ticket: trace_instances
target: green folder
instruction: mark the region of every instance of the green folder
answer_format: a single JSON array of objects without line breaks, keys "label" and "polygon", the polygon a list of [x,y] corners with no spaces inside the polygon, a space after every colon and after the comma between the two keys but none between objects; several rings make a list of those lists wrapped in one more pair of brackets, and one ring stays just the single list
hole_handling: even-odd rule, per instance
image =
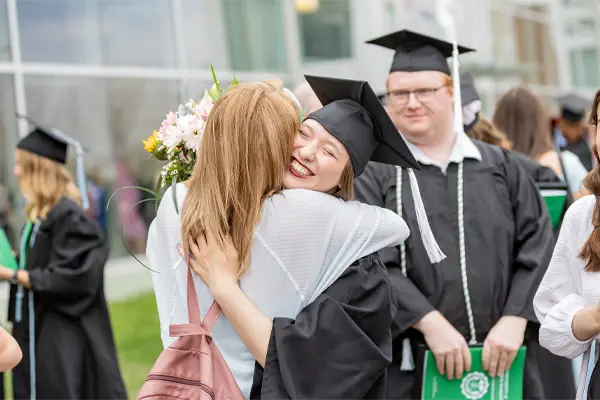
[{"label": "green folder", "polygon": [[13,254],[13,250],[6,234],[4,230],[0,228],[0,265],[4,266],[10,269],[15,270],[18,268],[18,264]]},{"label": "green folder", "polygon": [[564,209],[568,192],[562,189],[541,189],[540,192],[546,203],[550,217],[553,229],[557,229],[560,224]]},{"label": "green folder", "polygon": [[515,359],[509,371],[505,372],[504,376],[491,378],[482,367],[482,346],[470,348],[472,360],[472,366],[470,372],[464,373],[462,379],[449,380],[444,376],[440,375],[432,352],[426,349],[423,367],[422,400],[457,400],[461,399],[476,400],[523,400],[523,381],[526,347],[522,346],[519,350]]}]

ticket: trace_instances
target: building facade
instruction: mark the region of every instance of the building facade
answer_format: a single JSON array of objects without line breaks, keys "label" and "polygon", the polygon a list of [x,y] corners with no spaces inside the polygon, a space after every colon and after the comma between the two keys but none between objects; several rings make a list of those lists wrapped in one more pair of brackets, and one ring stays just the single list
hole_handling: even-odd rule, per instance
[{"label": "building facade", "polygon": [[[379,91],[385,91],[385,79],[393,52],[363,44],[366,40],[403,27],[439,36],[445,35],[435,18],[436,1],[430,0],[0,0],[0,184],[14,189],[12,170],[13,149],[18,138],[27,133],[29,127],[14,116],[18,112],[59,129],[79,140],[91,150],[85,163],[91,176],[101,175],[109,193],[113,182],[129,182],[151,187],[158,168],[143,151],[140,141],[152,133],[167,112],[188,98],[197,98],[211,83],[209,68],[213,64],[221,80],[227,81],[234,71],[239,80],[255,80],[278,75],[289,86],[301,82],[303,73],[366,79]],[[546,0],[540,1],[456,0],[453,7],[460,43],[478,50],[463,57],[460,67],[476,73],[486,112],[492,109],[499,95],[514,84],[528,83],[552,106],[551,96],[572,87],[590,95],[600,84],[598,61],[599,27],[590,8],[597,9],[599,3],[592,0]],[[120,222],[124,217],[116,207],[111,207],[109,224],[114,256],[127,254],[120,242]],[[145,215],[145,226],[152,216]]]}]

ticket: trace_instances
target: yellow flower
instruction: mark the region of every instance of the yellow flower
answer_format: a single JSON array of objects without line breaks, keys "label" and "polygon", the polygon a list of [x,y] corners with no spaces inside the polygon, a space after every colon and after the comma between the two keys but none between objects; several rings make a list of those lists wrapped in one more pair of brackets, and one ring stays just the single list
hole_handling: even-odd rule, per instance
[{"label": "yellow flower", "polygon": [[149,153],[153,153],[157,146],[159,142],[158,135],[158,131],[154,130],[153,134],[145,140],[142,141],[144,145],[144,149]]}]

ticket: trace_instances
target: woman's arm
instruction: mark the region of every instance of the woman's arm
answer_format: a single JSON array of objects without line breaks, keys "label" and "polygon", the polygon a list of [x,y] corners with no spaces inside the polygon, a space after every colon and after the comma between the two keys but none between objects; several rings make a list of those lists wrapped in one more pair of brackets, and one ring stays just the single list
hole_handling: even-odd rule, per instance
[{"label": "woman's arm", "polygon": [[198,237],[197,242],[191,241],[189,245],[191,256],[188,263],[191,268],[195,271],[211,290],[212,294],[230,323],[238,333],[246,346],[260,364],[264,366],[269,340],[271,335],[272,321],[263,313],[255,305],[243,292],[237,283],[237,275],[239,268],[238,254],[230,238],[226,237],[224,241],[225,247],[223,251],[210,234]]},{"label": "woman's arm", "polygon": [[598,324],[595,307],[587,307],[585,299],[582,295],[581,283],[583,268],[577,259],[578,247],[573,239],[578,236],[576,231],[580,225],[577,220],[587,215],[585,207],[586,202],[584,198],[570,207],[565,216],[549,267],[544,276],[535,296],[533,304],[536,315],[540,323],[539,341],[541,345],[553,353],[568,358],[574,358],[582,354],[589,348],[592,337],[600,332]]},{"label": "woman's arm", "polygon": [[600,333],[600,305],[595,305],[581,310],[576,313],[573,318],[572,327],[573,334],[576,339],[582,342],[588,341],[589,340]]},{"label": "woman's arm", "polygon": [[0,327],[0,372],[4,372],[9,370],[15,367],[21,361],[22,357],[22,353],[21,349],[16,341],[4,328]]},{"label": "woman's arm", "polygon": [[[307,190],[287,190],[281,195],[274,196],[266,204],[261,223],[256,235],[276,257],[304,296],[304,305],[311,303],[337,279],[347,267],[357,260],[385,247],[399,244],[410,234],[403,219],[391,211],[357,202],[344,202],[326,194]],[[239,267],[237,251],[228,237],[223,251],[210,234],[188,244],[192,257],[188,263],[210,289],[217,302],[246,345],[261,365],[264,361],[271,331],[272,321],[261,312],[239,288],[237,282]]]}]

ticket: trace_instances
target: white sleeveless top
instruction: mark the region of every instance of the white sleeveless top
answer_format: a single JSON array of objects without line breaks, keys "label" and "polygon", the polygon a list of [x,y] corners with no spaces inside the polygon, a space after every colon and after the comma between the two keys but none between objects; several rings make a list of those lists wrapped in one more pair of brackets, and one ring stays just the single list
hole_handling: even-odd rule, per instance
[{"label": "white sleeveless top", "polygon": [[[249,268],[240,281],[240,287],[259,309],[270,318],[279,317],[295,318],[300,311],[324,291],[356,260],[386,247],[400,245],[409,235],[408,227],[400,216],[389,210],[352,201],[348,202],[320,192],[293,188],[264,201],[261,219],[255,230]],[[173,202],[171,189],[167,189],[160,204],[157,215],[150,227],[147,245],[147,255],[152,269],[159,272],[152,274],[160,321],[162,343],[166,347],[176,339],[169,337],[168,328],[170,324],[188,323],[186,300],[186,273],[185,264],[177,249],[181,241],[181,221]],[[222,313],[212,330],[212,336],[234,376],[244,396],[249,397],[252,384],[255,359]],[[194,273],[195,286],[198,294],[200,310],[203,318],[213,300],[210,290]],[[187,190],[183,184],[178,184],[176,190],[180,211]]]}]

